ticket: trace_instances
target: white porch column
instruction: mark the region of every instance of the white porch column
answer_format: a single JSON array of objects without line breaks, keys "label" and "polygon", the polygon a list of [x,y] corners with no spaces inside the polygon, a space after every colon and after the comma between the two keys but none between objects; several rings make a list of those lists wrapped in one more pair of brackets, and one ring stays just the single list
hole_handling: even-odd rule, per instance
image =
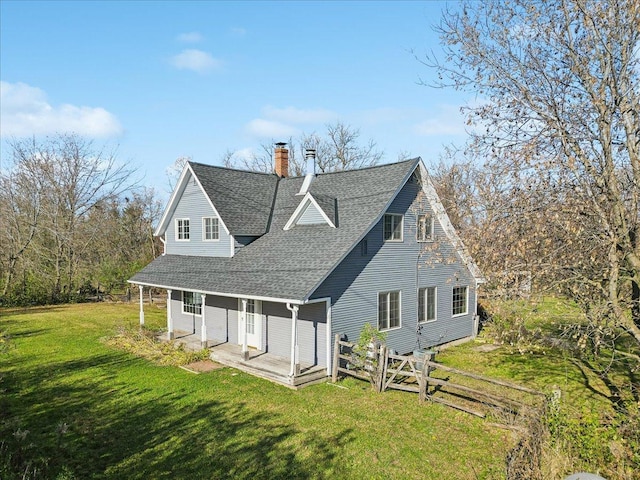
[{"label": "white porch column", "polygon": [[173,340],[174,336],[174,332],[172,316],[172,304],[171,300],[172,296],[172,290],[168,289],[167,292],[167,320],[168,336],[169,340]]},{"label": "white porch column", "polygon": [[143,301],[143,285],[139,285],[139,307],[140,305],[139,320],[140,326],[143,326],[145,322],[144,316]]},{"label": "white porch column", "polygon": [[240,319],[242,332],[242,356],[244,360],[248,360],[249,356],[248,346],[247,331],[246,319],[247,303],[247,299],[241,299],[242,307],[241,315]]},{"label": "white porch column", "polygon": [[203,348],[207,348],[207,343],[206,320],[206,294],[201,294],[202,301],[201,312],[201,317],[202,321],[201,328],[201,343]]},{"label": "white porch column", "polygon": [[293,305],[287,304],[286,306],[292,313],[292,324],[291,347],[291,367],[289,375],[291,378],[300,374],[299,353],[297,327],[298,312],[299,308],[298,305]]}]

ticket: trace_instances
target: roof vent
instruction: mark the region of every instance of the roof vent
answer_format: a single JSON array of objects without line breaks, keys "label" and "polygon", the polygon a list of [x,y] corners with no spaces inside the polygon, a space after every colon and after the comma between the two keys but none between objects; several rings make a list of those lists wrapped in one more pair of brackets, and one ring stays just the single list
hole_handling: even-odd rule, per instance
[{"label": "roof vent", "polygon": [[305,149],[305,159],[307,162],[307,173],[304,180],[300,190],[296,195],[305,195],[308,191],[311,184],[314,178],[314,174],[310,173],[309,164],[309,160],[311,160],[313,165],[313,169],[315,172],[315,167],[316,149]]}]

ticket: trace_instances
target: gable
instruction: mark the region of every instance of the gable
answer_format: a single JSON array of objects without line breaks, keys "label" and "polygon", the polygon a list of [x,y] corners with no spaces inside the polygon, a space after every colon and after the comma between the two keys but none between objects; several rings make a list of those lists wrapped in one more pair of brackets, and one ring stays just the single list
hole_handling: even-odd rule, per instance
[{"label": "gable", "polygon": [[320,225],[324,224],[336,229],[336,207],[337,199],[323,195],[317,195],[315,196],[310,193],[306,193],[296,209],[293,213],[283,229],[288,230],[297,225]]},{"label": "gable", "polygon": [[188,162],[184,168],[179,180],[166,207],[162,217],[154,234],[156,236],[160,236],[164,234],[170,226],[172,219],[187,190],[188,192],[188,197],[195,198],[193,197],[201,196],[202,201],[206,202],[215,216],[219,218],[221,226],[227,234],[230,234],[225,222],[198,180],[194,174]]}]

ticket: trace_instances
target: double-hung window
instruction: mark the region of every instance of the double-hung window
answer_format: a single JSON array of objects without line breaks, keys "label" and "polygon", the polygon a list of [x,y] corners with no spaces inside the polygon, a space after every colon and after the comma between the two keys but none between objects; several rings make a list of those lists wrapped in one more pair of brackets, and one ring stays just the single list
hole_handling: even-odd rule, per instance
[{"label": "double-hung window", "polygon": [[203,240],[208,241],[212,241],[219,240],[219,219],[215,217],[203,217]]},{"label": "double-hung window", "polygon": [[188,241],[190,238],[190,219],[179,219],[181,218],[175,220],[175,230],[176,240],[181,241]]},{"label": "double-hung window", "polygon": [[385,214],[383,218],[383,237],[384,241],[394,241],[401,242],[403,239],[403,214]]},{"label": "double-hung window", "polygon": [[202,315],[202,294],[195,292],[190,292],[182,291],[182,307],[183,313],[193,314],[198,315]]},{"label": "double-hung window", "polygon": [[390,291],[388,292],[382,292],[378,294],[378,330],[386,330],[401,327],[401,296],[400,291]]},{"label": "double-hung window", "polygon": [[433,217],[429,215],[418,215],[417,224],[417,241],[422,242],[433,241],[434,237],[434,226]]},{"label": "double-hung window", "polygon": [[465,286],[461,287],[453,287],[452,304],[452,316],[460,315],[464,315],[468,313],[468,287]]},{"label": "double-hung window", "polygon": [[437,303],[436,287],[427,287],[425,288],[420,288],[418,292],[418,322],[426,322],[436,320]]}]

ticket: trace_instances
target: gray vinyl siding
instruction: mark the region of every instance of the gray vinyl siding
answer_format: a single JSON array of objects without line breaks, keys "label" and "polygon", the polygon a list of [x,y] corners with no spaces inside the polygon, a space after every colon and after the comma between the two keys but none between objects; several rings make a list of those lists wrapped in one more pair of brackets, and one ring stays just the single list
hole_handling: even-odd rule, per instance
[{"label": "gray vinyl siding", "polygon": [[304,210],[302,214],[297,221],[296,224],[302,225],[323,224],[327,223],[321,212],[310,202]]},{"label": "gray vinyl siding", "polygon": [[[203,217],[216,217],[213,209],[198,184],[189,178],[177,204],[167,228],[165,237],[166,241],[166,254],[224,257],[230,257],[232,237],[226,232],[220,220],[219,229],[219,240],[211,241],[203,241]],[[189,218],[190,230],[190,239],[186,241],[176,241],[176,219],[185,219]]]},{"label": "gray vinyl siding", "polygon": [[[326,366],[326,306],[324,302],[300,306],[298,316],[298,338],[300,361],[307,364]],[[236,298],[207,295],[205,299],[207,339],[213,343],[226,342],[237,344],[241,343],[238,333],[239,302]],[[285,358],[290,358],[291,348],[291,313],[284,304],[271,302],[262,302],[262,342],[258,349]],[[202,316],[182,313],[182,291],[172,291],[172,314],[174,330],[201,335]]]},{"label": "gray vinyl siding", "polygon": [[[355,247],[314,293],[313,298],[332,297],[332,334],[344,334],[349,341],[357,341],[363,326],[367,322],[376,327],[378,320],[378,292],[401,291],[401,327],[387,331],[387,345],[400,353],[410,352],[418,346],[418,339],[422,348],[471,336],[473,332],[475,308],[475,280],[447,238],[439,222],[434,220],[434,241],[422,243],[416,241],[416,224],[418,214],[432,214],[431,209],[418,184],[411,180],[403,187],[386,212],[404,214],[402,242],[383,242],[383,218],[367,233],[368,254],[363,256],[360,244]],[[437,321],[423,324],[422,333],[417,339],[417,289],[426,286],[437,286]],[[454,286],[469,286],[468,315],[451,318],[452,290]]]},{"label": "gray vinyl siding", "polygon": [[[300,306],[298,314],[298,340],[300,361],[307,364],[326,366],[326,307],[324,302]],[[284,304],[269,302],[263,302],[263,315],[265,322],[264,338],[266,342],[265,351],[281,357],[290,358],[291,350],[291,313]]]},{"label": "gray vinyl siding", "polygon": [[171,296],[172,306],[171,304],[171,309],[174,331],[177,331],[200,334],[201,330],[201,316],[188,313],[183,313],[182,308],[182,292],[180,291],[173,290]]}]

